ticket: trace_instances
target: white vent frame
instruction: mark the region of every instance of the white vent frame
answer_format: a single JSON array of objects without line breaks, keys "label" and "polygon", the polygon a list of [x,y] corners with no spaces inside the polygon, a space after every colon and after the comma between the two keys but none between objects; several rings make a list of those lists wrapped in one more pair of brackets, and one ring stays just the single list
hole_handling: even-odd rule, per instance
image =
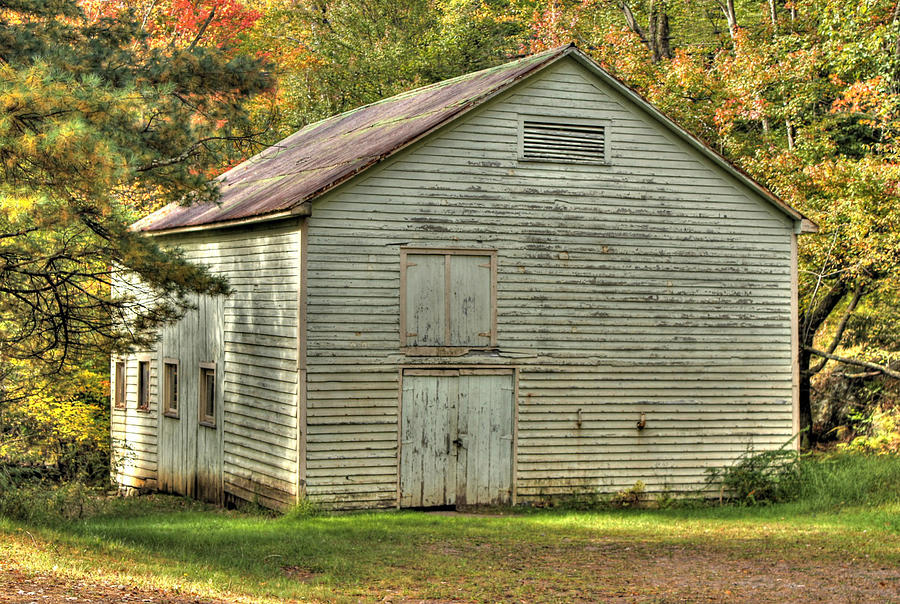
[{"label": "white vent frame", "polygon": [[[602,119],[593,119],[581,117],[573,117],[562,115],[545,115],[530,114],[519,116],[517,139],[517,154],[519,162],[540,163],[551,163],[599,165],[610,165],[612,141],[610,120]],[[602,157],[597,159],[577,158],[526,157],[525,150],[525,122],[538,122],[563,126],[569,125],[576,126],[586,126],[602,128],[604,141]]]}]

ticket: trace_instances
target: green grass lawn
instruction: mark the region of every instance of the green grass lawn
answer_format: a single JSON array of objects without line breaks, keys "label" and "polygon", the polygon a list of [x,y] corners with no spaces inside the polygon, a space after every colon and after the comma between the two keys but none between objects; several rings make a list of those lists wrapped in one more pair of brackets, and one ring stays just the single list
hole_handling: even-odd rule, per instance
[{"label": "green grass lawn", "polygon": [[[308,516],[220,510],[177,497],[158,495],[124,499],[71,498],[66,489],[47,492],[33,486],[0,492],[0,603],[26,601],[35,590],[45,590],[58,601],[89,596],[95,601],[117,600],[123,589],[131,599],[175,602],[316,600],[321,601],[636,602],[733,601],[760,602],[900,602],[900,457],[842,456],[802,461],[793,502],[759,507],[711,506],[595,511],[516,509],[499,514],[467,515],[389,511]],[[64,520],[72,509],[85,512],[79,520]]]},{"label": "green grass lawn", "polygon": [[[0,559],[12,560],[20,573],[61,575],[73,580],[86,578],[208,598],[257,600],[286,599],[340,600],[593,601],[618,598],[659,601],[752,597],[760,588],[773,595],[772,601],[789,601],[809,589],[803,581],[815,582],[817,593],[847,601],[889,601],[900,598],[900,505],[892,504],[810,511],[795,503],[758,508],[708,508],[590,512],[541,511],[492,516],[441,515],[415,512],[380,512],[296,518],[265,516],[216,510],[175,497],[154,496],[117,502],[105,512],[85,520],[42,528],[0,519]],[[788,587],[765,585],[781,576]]]}]

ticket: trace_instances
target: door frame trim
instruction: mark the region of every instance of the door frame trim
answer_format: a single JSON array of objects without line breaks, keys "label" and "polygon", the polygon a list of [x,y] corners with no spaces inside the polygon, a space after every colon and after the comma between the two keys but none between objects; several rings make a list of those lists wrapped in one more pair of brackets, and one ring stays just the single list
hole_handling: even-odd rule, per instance
[{"label": "door frame trim", "polygon": [[517,505],[517,471],[519,412],[519,366],[492,364],[465,364],[455,365],[433,364],[400,364],[398,369],[397,426],[396,481],[396,498],[395,509],[401,509],[401,468],[403,377],[408,370],[410,375],[431,376],[458,375],[499,375],[512,374],[513,380],[513,413],[511,471],[511,506]]}]

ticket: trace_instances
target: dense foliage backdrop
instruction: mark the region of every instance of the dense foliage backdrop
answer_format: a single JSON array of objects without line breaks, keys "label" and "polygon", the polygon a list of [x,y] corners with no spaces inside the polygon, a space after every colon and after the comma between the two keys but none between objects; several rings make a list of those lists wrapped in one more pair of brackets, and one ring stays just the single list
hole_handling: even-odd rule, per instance
[{"label": "dense foliage backdrop", "polygon": [[[896,268],[900,258],[900,2],[898,0],[0,0],[0,433],[11,430],[9,408],[33,399],[47,361],[75,384],[84,367],[103,372],[94,354],[141,339],[154,325],[178,315],[194,294],[222,291],[228,286],[134,236],[126,229],[129,220],[171,199],[202,199],[215,195],[207,179],[248,155],[315,120],[398,92],[574,41],[607,69],[820,225],[820,234],[803,236],[801,243],[801,412],[814,440],[863,438],[855,446],[897,449],[900,285]],[[109,265],[137,272],[155,287],[154,302],[138,307],[128,296],[111,297],[108,286]],[[141,330],[123,335],[115,321],[124,312],[138,313]]]}]

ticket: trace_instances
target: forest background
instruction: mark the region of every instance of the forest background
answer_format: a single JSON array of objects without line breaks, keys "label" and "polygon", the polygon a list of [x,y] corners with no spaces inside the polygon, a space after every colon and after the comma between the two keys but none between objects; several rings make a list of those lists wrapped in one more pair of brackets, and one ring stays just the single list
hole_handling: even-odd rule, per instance
[{"label": "forest background", "polygon": [[[0,0],[0,375],[0,461],[46,472],[49,465],[61,478],[101,478],[108,475],[109,353],[150,337],[154,327],[177,316],[197,293],[225,293],[228,285],[128,231],[131,221],[173,199],[214,199],[210,178],[311,122],[400,92],[573,41],[608,70],[819,225],[819,233],[800,238],[801,419],[805,446],[829,444],[868,452],[900,452],[900,161],[900,1],[876,0],[576,0],[53,0]],[[138,273],[158,293],[152,305],[109,293],[111,268]],[[122,331],[122,316],[129,316],[130,331]]]}]

